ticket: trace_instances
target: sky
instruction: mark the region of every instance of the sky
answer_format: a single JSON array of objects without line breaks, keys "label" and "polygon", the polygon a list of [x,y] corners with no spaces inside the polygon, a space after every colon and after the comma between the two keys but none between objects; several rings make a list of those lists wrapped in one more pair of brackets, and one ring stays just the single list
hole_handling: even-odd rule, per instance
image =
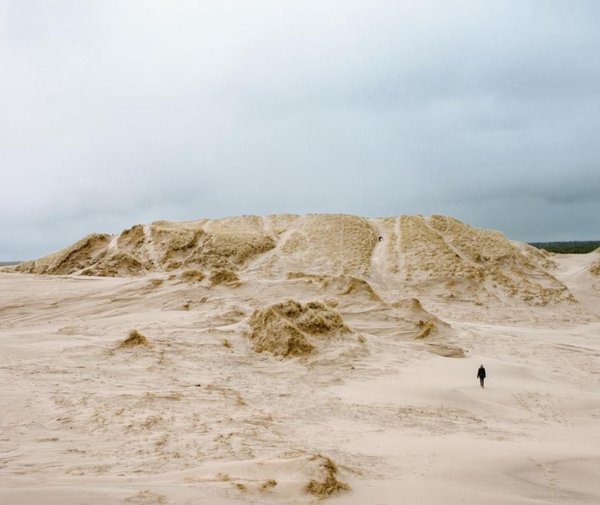
[{"label": "sky", "polygon": [[275,213],[345,213],[373,217],[406,214],[446,214],[478,227],[500,230],[509,238],[523,241],[600,240],[600,1],[305,0],[101,1],[0,0],[0,260],[28,260],[64,247],[91,232],[116,233],[137,223]]}]

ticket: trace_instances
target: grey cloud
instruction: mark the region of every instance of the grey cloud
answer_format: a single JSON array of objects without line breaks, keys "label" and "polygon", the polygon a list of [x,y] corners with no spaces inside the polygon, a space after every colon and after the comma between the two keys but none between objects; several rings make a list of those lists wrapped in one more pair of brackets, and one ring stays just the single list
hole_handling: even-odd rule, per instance
[{"label": "grey cloud", "polygon": [[0,259],[42,254],[91,231],[114,231],[137,222],[271,212],[346,212],[367,215],[442,212],[483,227],[496,227],[517,239],[586,238],[597,228],[600,150],[596,137],[600,121],[600,7],[597,2],[513,1],[306,2],[290,4],[272,1],[246,2],[230,0],[216,3],[174,2],[5,2],[0,8],[0,64],[4,70],[0,86],[0,164],[4,183],[0,187]]}]

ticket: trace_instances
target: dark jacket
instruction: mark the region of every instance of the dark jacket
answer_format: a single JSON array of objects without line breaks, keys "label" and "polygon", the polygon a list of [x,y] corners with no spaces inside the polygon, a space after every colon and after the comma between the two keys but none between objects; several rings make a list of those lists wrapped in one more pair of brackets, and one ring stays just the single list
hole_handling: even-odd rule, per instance
[{"label": "dark jacket", "polygon": [[480,378],[485,378],[486,376],[486,372],[484,367],[480,367],[478,370],[477,377]]}]

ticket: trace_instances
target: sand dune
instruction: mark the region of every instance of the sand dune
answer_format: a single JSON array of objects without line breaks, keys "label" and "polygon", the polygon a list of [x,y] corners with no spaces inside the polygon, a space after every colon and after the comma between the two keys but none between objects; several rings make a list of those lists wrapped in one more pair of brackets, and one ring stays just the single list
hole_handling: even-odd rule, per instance
[{"label": "sand dune", "polygon": [[[115,236],[93,234],[59,252],[0,272],[0,399],[0,504],[134,504],[335,503],[351,504],[575,504],[600,502],[600,438],[597,427],[600,416],[600,307],[599,252],[582,255],[549,255],[490,231],[477,229],[445,216],[405,216],[375,219],[338,215],[276,216],[137,225]],[[474,376],[481,362],[488,368],[487,388],[481,389]]]},{"label": "sand dune", "polygon": [[291,272],[328,275],[349,275],[359,277],[371,277],[388,286],[392,283],[429,291],[434,286],[452,296],[495,298],[517,297],[531,304],[546,304],[570,299],[568,289],[550,273],[553,263],[545,254],[527,245],[511,242],[498,232],[478,229],[446,216],[402,216],[394,218],[370,219],[347,215],[296,215],[264,217],[250,216],[176,223],[161,221],[144,226],[136,225],[116,236],[93,234],[54,254],[18,265],[17,271],[31,273],[119,276],[179,270],[183,268],[204,270],[227,269],[231,271],[265,277],[280,278]]}]

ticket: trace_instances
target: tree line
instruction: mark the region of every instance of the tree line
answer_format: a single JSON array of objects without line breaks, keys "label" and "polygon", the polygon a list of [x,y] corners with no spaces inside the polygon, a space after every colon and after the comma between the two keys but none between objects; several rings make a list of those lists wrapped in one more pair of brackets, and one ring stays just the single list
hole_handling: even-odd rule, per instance
[{"label": "tree line", "polygon": [[600,241],[561,241],[559,242],[532,242],[531,245],[539,249],[543,249],[549,252],[567,254],[585,254],[591,252],[600,247]]}]

